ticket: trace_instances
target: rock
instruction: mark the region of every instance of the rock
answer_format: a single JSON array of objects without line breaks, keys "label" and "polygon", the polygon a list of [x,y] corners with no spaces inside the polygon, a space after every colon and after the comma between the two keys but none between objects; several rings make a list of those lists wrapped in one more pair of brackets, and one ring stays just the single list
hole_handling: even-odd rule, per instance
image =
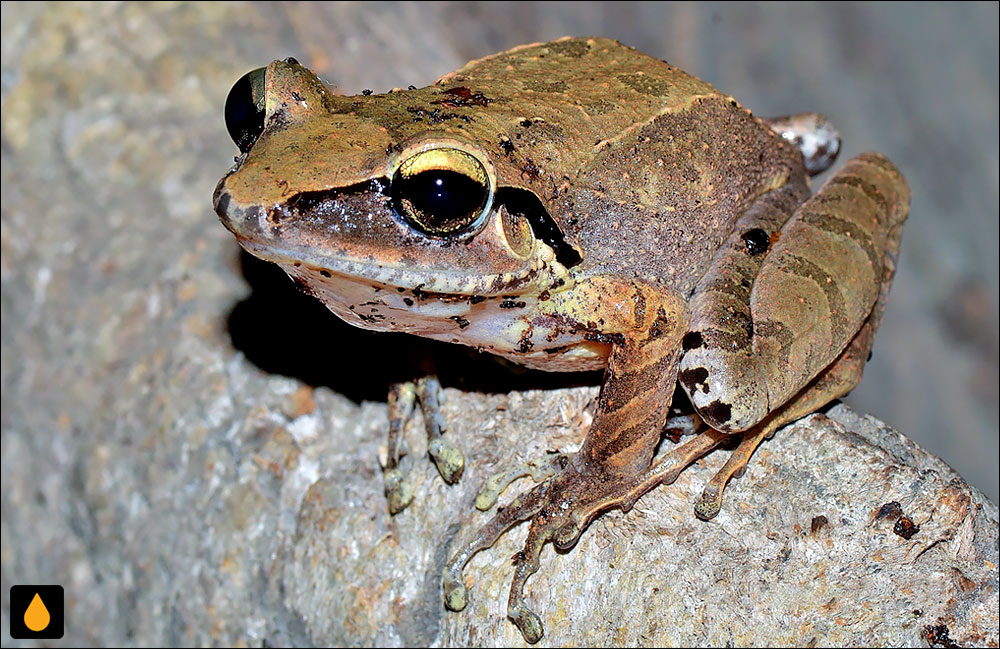
[{"label": "rock", "polygon": [[[202,417],[217,412],[215,423],[199,424],[167,412],[145,436],[77,445],[74,453],[61,457],[58,437],[49,462],[62,462],[32,491],[44,445],[12,433],[5,443],[5,555],[20,558],[4,568],[19,583],[41,573],[67,587],[69,636],[97,643],[123,641],[211,644],[523,645],[519,632],[505,617],[512,556],[525,532],[516,530],[476,557],[465,573],[472,601],[463,613],[448,613],[441,604],[440,573],[452,547],[488,517],[471,507],[478,484],[502,466],[579,442],[579,418],[595,388],[480,394],[446,390],[449,435],[465,448],[469,468],[457,486],[447,487],[426,457],[418,420],[408,431],[417,500],[394,518],[387,513],[377,455],[386,416],[384,404],[356,404],[324,387],[314,391],[305,410],[295,381],[261,376],[237,358],[227,369],[230,391],[206,388],[188,405]],[[730,485],[721,515],[705,524],[691,510],[703,482],[723,463],[725,451],[716,452],[684,473],[675,484],[651,491],[628,513],[612,512],[597,520],[570,553],[543,552],[541,570],[528,584],[529,599],[546,625],[545,645],[917,645],[923,642],[989,646],[997,637],[997,508],[946,466],[885,425],[841,405],[785,428],[758,451],[745,478]],[[257,405],[234,398],[237,393],[258,395]]]}]

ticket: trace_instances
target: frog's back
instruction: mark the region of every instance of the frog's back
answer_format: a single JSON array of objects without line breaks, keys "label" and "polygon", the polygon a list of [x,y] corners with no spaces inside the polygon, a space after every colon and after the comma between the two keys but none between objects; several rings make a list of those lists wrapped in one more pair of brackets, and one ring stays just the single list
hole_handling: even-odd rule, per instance
[{"label": "frog's back", "polygon": [[480,112],[466,129],[477,136],[508,135],[516,147],[532,151],[535,156],[556,161],[559,167],[571,169],[584,165],[600,142],[622,136],[630,126],[637,126],[661,113],[680,110],[699,98],[722,97],[712,86],[666,63],[611,39],[601,38],[565,38],[553,42],[525,45],[472,62],[438,80],[435,87],[467,84],[472,91],[485,87],[490,110]]},{"label": "frog's back", "polygon": [[345,113],[385,129],[394,145],[425,133],[450,134],[472,139],[490,153],[502,181],[528,188],[527,184],[551,168],[560,174],[585,167],[601,143],[617,138],[661,113],[681,110],[700,98],[725,98],[710,85],[670,65],[608,38],[566,38],[551,42],[524,45],[471,62],[427,87],[371,96],[338,97],[334,113]]},{"label": "frog's back", "polygon": [[429,133],[460,137],[476,142],[493,160],[499,185],[522,189],[537,197],[566,238],[583,259],[579,272],[641,275],[689,292],[735,220],[764,189],[805,177],[796,151],[731,98],[678,68],[607,38],[568,38],[546,43],[525,45],[472,62],[427,87],[372,96],[336,97],[331,111],[384,133],[368,151],[343,150],[333,159],[355,177],[384,175],[384,150],[401,150],[402,145]]},{"label": "frog's back", "polygon": [[[570,241],[579,249],[590,272],[639,275],[669,284],[686,293],[691,290],[737,218],[763,191],[793,181],[805,192],[804,173],[795,150],[730,97],[678,68],[609,39],[587,38],[528,45],[473,62],[434,85],[494,88],[497,93],[490,116],[494,142],[507,141],[497,166],[501,183],[523,187],[538,196]],[[482,122],[472,125],[471,132],[481,133]]]}]

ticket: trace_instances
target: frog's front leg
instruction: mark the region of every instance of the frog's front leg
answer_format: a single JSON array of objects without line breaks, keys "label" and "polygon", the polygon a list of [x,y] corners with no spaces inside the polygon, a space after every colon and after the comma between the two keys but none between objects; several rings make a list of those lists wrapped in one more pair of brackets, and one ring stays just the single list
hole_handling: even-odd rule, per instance
[{"label": "frog's front leg", "polygon": [[391,385],[388,399],[389,415],[388,451],[384,471],[384,482],[390,513],[395,514],[406,508],[412,500],[414,492],[407,474],[401,465],[401,457],[405,454],[403,432],[414,411],[415,405],[419,403],[428,440],[428,452],[446,483],[453,484],[459,479],[464,467],[464,458],[460,450],[444,438],[445,422],[440,409],[441,386],[436,376],[430,372],[413,381]]},{"label": "frog's front leg", "polygon": [[474,554],[493,545],[506,530],[520,522],[531,520],[525,548],[515,556],[515,570],[507,611],[529,643],[542,638],[542,624],[524,603],[523,588],[528,577],[538,569],[538,556],[545,542],[551,541],[562,550],[572,546],[592,519],[614,506],[626,510],[657,482],[642,479],[647,473],[667,415],[675,383],[682,336],[687,330],[687,311],[684,299],[670,290],[641,281],[598,276],[584,281],[569,291],[552,296],[549,316],[587,332],[590,339],[610,344],[610,354],[595,417],[579,452],[558,456],[546,470],[552,477],[515,499],[513,503],[503,508],[453,557],[445,569],[443,586],[446,607],[460,611],[467,602],[461,571]]}]

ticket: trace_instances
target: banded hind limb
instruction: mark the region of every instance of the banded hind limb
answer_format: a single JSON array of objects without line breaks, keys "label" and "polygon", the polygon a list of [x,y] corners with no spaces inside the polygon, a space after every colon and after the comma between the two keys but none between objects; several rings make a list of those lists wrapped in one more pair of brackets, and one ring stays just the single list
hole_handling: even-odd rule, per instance
[{"label": "banded hind limb", "polygon": [[[724,488],[730,478],[741,476],[754,450],[780,427],[810,413],[850,391],[860,380],[895,272],[903,224],[908,212],[910,192],[901,174],[883,155],[868,152],[851,160],[777,230],[762,229],[770,245],[764,254],[754,255],[748,246],[740,246],[748,232],[737,230],[691,299],[691,332],[684,340],[685,352],[680,365],[680,382],[706,424],[724,433],[743,433],[741,442],[720,472],[708,484],[694,511],[700,518],[709,519],[719,513]],[[733,287],[750,285],[748,292]]]}]

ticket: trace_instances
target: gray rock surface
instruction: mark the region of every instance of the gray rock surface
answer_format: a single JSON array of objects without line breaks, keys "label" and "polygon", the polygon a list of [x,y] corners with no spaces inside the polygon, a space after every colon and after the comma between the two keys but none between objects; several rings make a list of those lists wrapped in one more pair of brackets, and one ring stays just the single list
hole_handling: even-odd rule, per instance
[{"label": "gray rock surface", "polygon": [[[907,432],[925,418],[936,431],[986,431],[969,467],[992,466],[983,488],[996,495],[996,277],[996,102],[996,8],[825,11],[825,21],[795,9],[678,6],[669,10],[578,5],[573,11],[481,5],[245,5],[3,3],[2,8],[2,359],[2,457],[0,578],[3,645],[8,641],[10,585],[57,582],[67,589],[67,634],[55,646],[129,644],[524,644],[504,612],[511,556],[525,532],[518,529],[472,561],[466,573],[472,602],[461,614],[441,606],[438,578],[450,547],[486,519],[470,507],[476,486],[500,466],[579,442],[579,417],[595,388],[568,388],[565,380],[499,372],[493,362],[430,346],[444,363],[450,435],[465,449],[469,467],[458,486],[446,487],[427,462],[414,462],[417,501],[398,517],[387,515],[377,458],[386,416],[384,384],[407,373],[412,341],[349,330],[261,266],[246,261],[210,211],[210,191],[234,154],[220,118],[225,94],[238,75],[277,56],[295,55],[352,92],[426,82],[472,58],[522,42],[600,31],[667,58],[732,93],[763,114],[834,106],[852,152],[878,147],[899,160],[916,191],[900,274],[881,332],[869,378],[853,396],[891,386],[882,397]],[[783,430],[757,453],[746,476],[731,486],[721,515],[707,524],[690,511],[702,484],[726,456],[719,451],[645,497],[627,514],[613,512],[596,521],[568,555],[547,549],[527,592],[546,627],[545,644],[998,644],[997,507],[939,460],[886,426],[841,406]],[[935,74],[909,72],[917,43],[952,62]],[[980,137],[952,140],[952,123],[980,124],[968,105],[991,107]],[[864,105],[852,113],[852,97],[821,94],[832,78]],[[900,522],[891,504],[920,529],[907,540],[894,531]],[[902,122],[895,130],[856,119],[880,113]],[[994,228],[971,235],[959,226],[969,214]],[[984,42],[944,27],[978,25]],[[425,452],[416,427],[409,436],[414,460]],[[903,110],[909,78],[923,94]],[[830,34],[854,34],[854,49],[832,40]],[[966,47],[949,54],[939,44],[950,37]],[[870,77],[888,85],[884,93],[866,91]],[[779,47],[807,55],[772,58]],[[980,61],[993,61],[993,75],[981,74]],[[809,55],[810,35],[826,49]],[[948,435],[952,448],[974,444]]]}]

